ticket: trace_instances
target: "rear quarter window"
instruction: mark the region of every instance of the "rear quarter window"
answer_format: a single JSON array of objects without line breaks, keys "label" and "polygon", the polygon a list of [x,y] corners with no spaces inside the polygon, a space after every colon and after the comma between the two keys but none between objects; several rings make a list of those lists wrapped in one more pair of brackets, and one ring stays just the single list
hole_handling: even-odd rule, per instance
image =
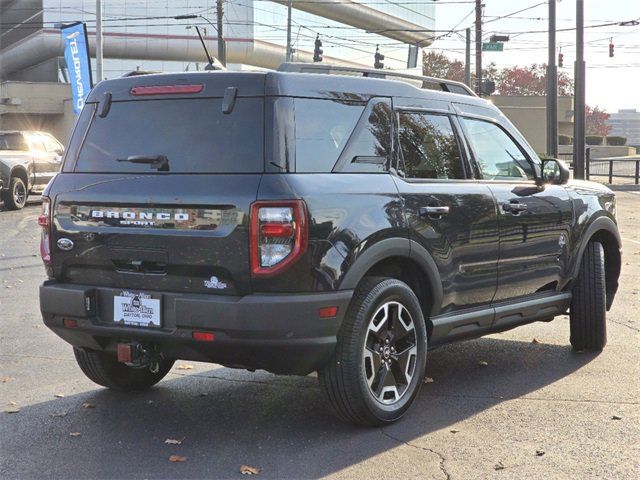
[{"label": "rear quarter window", "polygon": [[363,103],[354,103],[341,100],[313,99],[296,98],[294,102],[295,118],[295,144],[296,172],[309,173],[326,173],[331,172],[348,140],[365,107]]},{"label": "rear quarter window", "polygon": [[74,172],[120,173],[124,172],[145,173],[157,173],[147,164],[139,164],[121,161],[133,156],[167,156],[170,173],[259,173],[263,171],[263,116],[264,98],[238,98],[231,114],[222,114],[222,98],[200,98],[195,99],[163,99],[113,102],[107,116],[103,118],[93,115],[87,134],[80,149]]},{"label": "rear quarter window", "polygon": [[18,133],[10,132],[12,133],[0,133],[0,151],[29,151],[29,148],[22,134]]}]

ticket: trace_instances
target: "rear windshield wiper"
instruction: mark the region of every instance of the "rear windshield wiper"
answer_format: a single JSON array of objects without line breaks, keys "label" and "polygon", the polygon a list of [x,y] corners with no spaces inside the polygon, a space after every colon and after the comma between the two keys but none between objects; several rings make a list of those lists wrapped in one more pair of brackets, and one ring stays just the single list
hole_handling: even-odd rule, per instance
[{"label": "rear windshield wiper", "polygon": [[118,162],[127,162],[139,164],[149,164],[151,168],[155,168],[159,171],[169,171],[169,162],[167,156],[163,155],[147,156],[149,155],[137,155],[135,156],[130,156],[124,159],[117,159]]}]

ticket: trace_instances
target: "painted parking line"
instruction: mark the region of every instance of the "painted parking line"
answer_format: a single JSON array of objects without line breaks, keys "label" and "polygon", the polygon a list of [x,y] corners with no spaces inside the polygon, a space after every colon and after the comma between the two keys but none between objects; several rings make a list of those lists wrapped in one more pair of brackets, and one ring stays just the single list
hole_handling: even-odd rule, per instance
[{"label": "painted parking line", "polygon": [[621,239],[624,241],[626,241],[631,242],[636,244],[640,244],[640,241],[631,239],[623,238]]}]

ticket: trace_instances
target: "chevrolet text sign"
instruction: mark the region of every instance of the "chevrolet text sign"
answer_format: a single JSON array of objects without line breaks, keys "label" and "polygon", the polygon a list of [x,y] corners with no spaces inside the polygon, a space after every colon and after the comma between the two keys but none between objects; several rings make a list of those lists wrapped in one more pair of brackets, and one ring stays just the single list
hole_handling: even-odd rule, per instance
[{"label": "chevrolet text sign", "polygon": [[84,23],[80,22],[60,28],[65,44],[65,48],[64,53],[70,80],[73,99],[73,105],[75,113],[79,114],[83,107],[85,99],[92,87],[91,70],[86,27]]}]

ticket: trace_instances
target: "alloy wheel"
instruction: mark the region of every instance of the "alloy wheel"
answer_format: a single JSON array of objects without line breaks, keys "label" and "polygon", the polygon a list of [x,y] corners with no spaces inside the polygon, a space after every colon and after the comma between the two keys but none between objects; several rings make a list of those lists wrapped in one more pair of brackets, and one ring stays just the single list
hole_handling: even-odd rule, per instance
[{"label": "alloy wheel", "polygon": [[401,303],[394,301],[389,301],[379,307],[369,321],[365,338],[363,353],[363,374],[372,396],[381,403],[387,405],[393,404],[399,401],[407,391],[416,370],[417,362],[417,346],[415,326],[411,313]]}]

